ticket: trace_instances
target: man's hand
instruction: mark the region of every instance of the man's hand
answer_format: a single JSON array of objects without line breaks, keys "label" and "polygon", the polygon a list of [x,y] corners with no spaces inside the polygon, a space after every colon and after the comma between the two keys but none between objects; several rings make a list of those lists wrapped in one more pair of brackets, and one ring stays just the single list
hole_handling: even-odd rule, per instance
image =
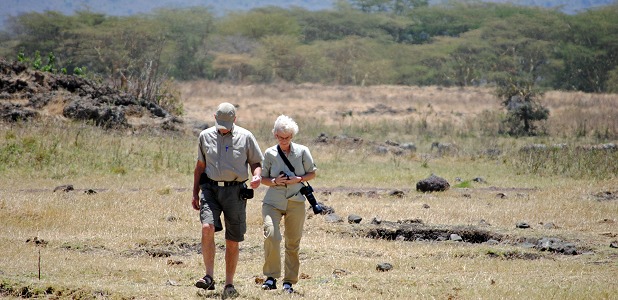
[{"label": "man's hand", "polygon": [[257,175],[255,175],[254,177],[253,175],[250,185],[252,189],[254,189],[258,188],[261,182],[261,176]]},{"label": "man's hand", "polygon": [[200,210],[199,203],[199,197],[193,196],[192,201],[192,207],[196,210]]}]

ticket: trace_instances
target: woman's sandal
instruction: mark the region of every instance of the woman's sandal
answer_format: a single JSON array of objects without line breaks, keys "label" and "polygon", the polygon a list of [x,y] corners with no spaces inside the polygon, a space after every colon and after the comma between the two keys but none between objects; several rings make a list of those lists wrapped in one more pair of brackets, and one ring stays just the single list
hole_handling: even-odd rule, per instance
[{"label": "woman's sandal", "polygon": [[213,278],[209,275],[205,275],[204,277],[198,280],[195,284],[196,287],[201,288],[207,290],[215,290],[215,284]]}]

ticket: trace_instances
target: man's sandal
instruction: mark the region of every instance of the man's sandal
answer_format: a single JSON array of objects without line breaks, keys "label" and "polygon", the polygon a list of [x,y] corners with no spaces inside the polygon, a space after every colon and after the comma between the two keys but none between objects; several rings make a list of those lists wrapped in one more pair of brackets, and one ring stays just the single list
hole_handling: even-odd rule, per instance
[{"label": "man's sandal", "polygon": [[224,288],[222,294],[222,299],[233,298],[235,298],[239,296],[239,294],[235,288],[233,284],[227,284]]},{"label": "man's sandal", "polygon": [[215,283],[213,279],[210,275],[205,275],[204,277],[198,280],[195,284],[196,287],[206,290],[215,290]]}]

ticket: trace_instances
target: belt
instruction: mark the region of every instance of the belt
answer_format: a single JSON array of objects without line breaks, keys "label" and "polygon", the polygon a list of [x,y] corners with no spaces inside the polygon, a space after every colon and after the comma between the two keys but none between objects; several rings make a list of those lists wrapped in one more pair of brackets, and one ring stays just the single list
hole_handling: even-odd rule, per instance
[{"label": "belt", "polygon": [[219,186],[220,187],[233,186],[242,184],[244,182],[236,181],[215,181],[211,179],[206,177],[205,179],[207,183],[208,183]]}]

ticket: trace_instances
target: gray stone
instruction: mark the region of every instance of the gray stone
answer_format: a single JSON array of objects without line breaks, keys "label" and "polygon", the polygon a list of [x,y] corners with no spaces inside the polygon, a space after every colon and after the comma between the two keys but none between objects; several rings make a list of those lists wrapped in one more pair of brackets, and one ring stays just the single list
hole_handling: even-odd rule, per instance
[{"label": "gray stone", "polygon": [[463,240],[463,238],[457,234],[451,234],[450,236],[450,240],[458,242],[462,242]]},{"label": "gray stone", "polygon": [[361,222],[362,221],[362,217],[359,216],[354,214],[350,214],[348,217],[348,223],[352,224],[353,223],[357,224]]},{"label": "gray stone", "polygon": [[543,227],[546,229],[556,229],[559,227],[557,226],[552,222],[547,223],[543,224]]},{"label": "gray stone", "polygon": [[328,223],[336,223],[343,222],[343,218],[342,218],[336,214],[332,213],[324,216],[324,220]]}]

